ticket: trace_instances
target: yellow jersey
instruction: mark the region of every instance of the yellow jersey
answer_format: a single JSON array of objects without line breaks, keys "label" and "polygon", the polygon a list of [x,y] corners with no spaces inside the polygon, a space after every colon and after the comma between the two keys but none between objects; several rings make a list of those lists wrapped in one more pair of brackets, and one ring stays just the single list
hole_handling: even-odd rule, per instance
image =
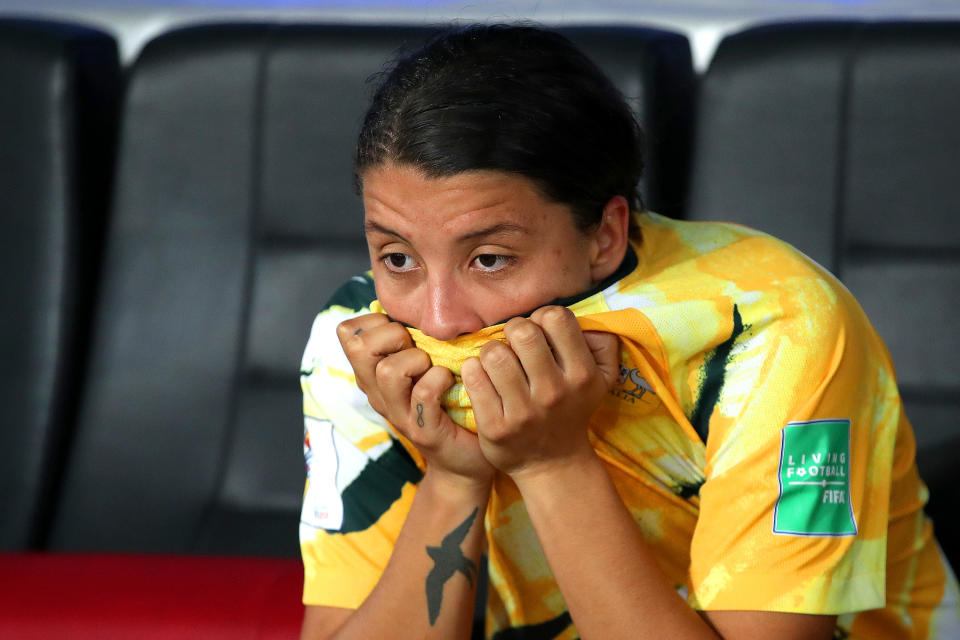
[{"label": "yellow jersey", "polygon": [[[641,236],[614,278],[575,300],[565,301],[584,329],[612,332],[621,340],[620,378],[588,424],[592,443],[665,574],[696,609],[751,610],[838,615],[837,638],[960,638],[957,584],[922,511],[928,495],[914,464],[914,437],[901,403],[889,355],[853,297],[834,277],[788,245],[760,232],[731,224],[682,222],[645,212],[637,216]],[[381,310],[369,274],[345,285],[315,321],[302,363],[307,481],[299,534],[305,569],[304,603],[357,608],[375,586],[388,560],[425,466],[420,454],[369,407],[335,335],[335,325],[348,318]],[[578,638],[515,485],[503,474],[496,476],[485,518],[490,575],[486,635],[493,639],[521,626],[551,638]],[[464,428],[475,429],[469,399],[458,379],[460,364],[490,339],[504,339],[501,324],[443,343],[410,329],[414,342],[458,380],[445,397],[445,409]],[[590,514],[569,514],[588,527]]]}]

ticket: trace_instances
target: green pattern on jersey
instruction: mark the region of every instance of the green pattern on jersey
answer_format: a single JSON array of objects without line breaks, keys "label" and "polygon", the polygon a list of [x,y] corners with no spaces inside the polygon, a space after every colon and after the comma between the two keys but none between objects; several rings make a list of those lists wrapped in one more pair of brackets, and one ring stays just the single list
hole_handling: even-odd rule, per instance
[{"label": "green pattern on jersey", "polygon": [[417,484],[422,477],[422,473],[408,453],[398,441],[392,439],[390,448],[376,460],[370,462],[356,478],[341,494],[344,505],[344,518],[339,534],[345,534],[365,530],[376,523],[381,517],[401,495],[405,483]]}]

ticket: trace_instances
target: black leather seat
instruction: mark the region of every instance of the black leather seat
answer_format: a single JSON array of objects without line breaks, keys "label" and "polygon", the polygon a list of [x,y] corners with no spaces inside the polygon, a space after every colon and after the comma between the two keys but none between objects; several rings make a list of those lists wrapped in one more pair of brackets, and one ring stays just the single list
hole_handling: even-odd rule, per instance
[{"label": "black leather seat", "polygon": [[634,109],[644,129],[647,162],[640,187],[646,207],[671,218],[680,216],[686,195],[693,119],[693,108],[696,80],[693,70],[689,43],[686,37],[669,31],[636,27],[569,27],[558,29],[598,64],[617,86]]},{"label": "black leather seat", "polygon": [[114,125],[119,78],[117,47],[112,37],[96,30],[52,22],[0,19],[0,274],[0,355],[0,497],[3,505],[0,520],[0,550],[20,550],[39,547],[49,513],[50,499],[69,440],[85,350],[86,331],[93,291],[113,155]]},{"label": "black leather seat", "polygon": [[[199,26],[167,34],[148,44],[132,70],[123,111],[117,177],[101,302],[96,312],[92,354],[76,437],[50,539],[51,549],[243,553],[287,555],[297,554],[297,524],[304,474],[298,439],[302,430],[297,368],[312,319],[338,283],[368,267],[359,199],[351,192],[352,145],[370,94],[364,84],[404,41],[419,42],[430,32],[419,28],[244,25]],[[601,51],[644,110],[673,73],[690,82],[689,48],[682,37],[650,31],[620,31],[606,44],[590,29],[572,34]]]},{"label": "black leather seat", "polygon": [[933,495],[928,506],[939,540],[956,567],[960,562],[960,522],[955,509],[956,490],[952,472],[960,451],[960,366],[960,333],[955,319],[960,312],[960,201],[957,186],[960,138],[960,23],[808,23],[755,28],[724,39],[702,84],[688,214],[693,219],[731,220],[754,226],[789,241],[838,275],[857,297],[892,353],[907,411],[916,432],[919,468]]},{"label": "black leather seat", "polygon": [[78,430],[50,540],[51,549],[239,553],[295,555],[303,471],[298,364],[312,318],[335,286],[367,265],[360,208],[350,189],[351,136],[364,105],[363,81],[407,34],[372,29],[360,44],[350,30],[279,29],[262,24],[185,29],[159,38],[145,48],[130,76],[123,113],[112,221],[86,391],[80,410]]}]

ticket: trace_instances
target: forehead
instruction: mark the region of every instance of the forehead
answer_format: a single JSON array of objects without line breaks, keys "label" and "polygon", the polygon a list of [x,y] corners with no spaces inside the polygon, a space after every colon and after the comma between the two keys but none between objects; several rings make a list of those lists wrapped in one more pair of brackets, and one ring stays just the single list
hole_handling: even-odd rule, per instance
[{"label": "forehead", "polygon": [[471,171],[444,177],[429,177],[411,166],[390,164],[372,168],[363,175],[363,198],[368,222],[384,226],[389,224],[435,230],[442,233],[460,233],[495,224],[506,224],[535,232],[548,225],[573,225],[573,217],[568,207],[545,198],[532,180],[519,175],[498,171]]}]

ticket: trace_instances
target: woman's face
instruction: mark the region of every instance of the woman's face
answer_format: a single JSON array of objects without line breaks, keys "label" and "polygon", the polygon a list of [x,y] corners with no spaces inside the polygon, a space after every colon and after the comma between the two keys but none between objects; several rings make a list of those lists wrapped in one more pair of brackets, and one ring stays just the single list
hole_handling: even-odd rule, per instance
[{"label": "woman's face", "polygon": [[434,338],[446,340],[530,311],[555,299],[582,293],[614,271],[622,258],[624,247],[617,258],[605,258],[609,236],[602,223],[598,231],[582,232],[576,227],[569,207],[546,200],[528,178],[499,171],[475,171],[442,178],[428,178],[411,166],[387,164],[369,169],[363,176],[363,199],[366,213],[365,228],[378,298],[392,319],[414,326]]}]

